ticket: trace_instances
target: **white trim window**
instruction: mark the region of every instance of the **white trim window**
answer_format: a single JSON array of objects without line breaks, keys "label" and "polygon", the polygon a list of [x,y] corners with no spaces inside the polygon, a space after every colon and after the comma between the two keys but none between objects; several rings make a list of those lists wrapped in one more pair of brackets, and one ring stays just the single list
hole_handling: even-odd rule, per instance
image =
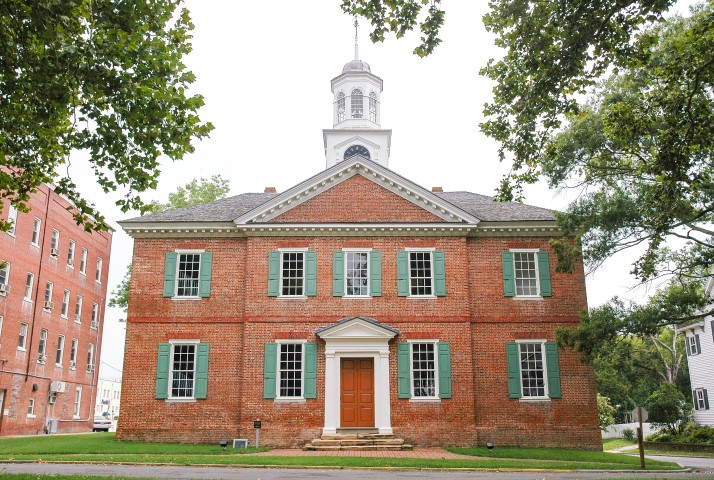
[{"label": "white trim window", "polygon": [[95,282],[97,283],[101,283],[101,278],[103,265],[103,261],[101,257],[98,257],[97,260],[95,278]]},{"label": "white trim window", "polygon": [[34,219],[31,241],[32,246],[39,246],[40,233],[41,225],[41,221],[38,217]]},{"label": "white trim window", "polygon": [[699,388],[694,390],[695,394],[695,410],[705,410],[709,408],[707,395],[705,389]]},{"label": "white trim window", "polygon": [[175,296],[180,297],[199,298],[200,269],[201,265],[201,252],[177,252],[177,258],[176,287]]},{"label": "white trim window", "polygon": [[83,303],[83,298],[80,294],[79,296],[78,294],[75,307],[75,317],[74,319],[75,323],[81,323],[81,319]]},{"label": "white trim window", "polygon": [[352,90],[350,99],[351,109],[351,118],[363,118],[364,105],[363,94],[362,90],[356,88]]},{"label": "white trim window", "polygon": [[370,286],[369,282],[370,276],[370,250],[348,250],[344,249],[345,279],[345,296],[350,297],[370,297]]},{"label": "white trim window", "polygon": [[535,297],[540,295],[538,264],[536,256],[537,250],[527,251],[513,251],[515,288],[517,297]]},{"label": "white trim window", "polygon": [[65,336],[63,335],[59,335],[58,337],[56,355],[56,366],[62,366],[63,357],[64,349]]},{"label": "white trim window", "polygon": [[427,341],[421,340],[419,341],[409,341],[410,349],[411,369],[411,379],[412,399],[439,399],[437,342],[435,339]]},{"label": "white trim window", "polygon": [[35,403],[35,399],[33,398],[29,398],[27,413],[27,418],[36,418],[36,416],[34,412]]},{"label": "white trim window", "polygon": [[50,256],[56,259],[58,255],[59,251],[59,247],[60,233],[57,229],[53,229],[51,238],[50,249]]},{"label": "white trim window", "polygon": [[68,311],[70,299],[70,291],[66,288],[63,293],[63,298],[61,307],[61,311],[60,313],[62,318],[68,318]]},{"label": "white trim window", "polygon": [[10,225],[10,227],[7,233],[12,236],[15,236],[17,220],[17,216],[18,212],[16,208],[12,205],[9,205],[8,214],[8,218],[7,220]]},{"label": "white trim window", "polygon": [[82,248],[81,258],[80,262],[80,266],[79,270],[81,275],[86,275],[86,270],[88,251],[86,248]]},{"label": "white trim window", "polygon": [[276,398],[291,399],[300,399],[304,398],[304,376],[305,354],[304,341],[299,342],[293,341],[278,341],[278,357],[277,394]]},{"label": "white trim window", "polygon": [[369,119],[374,122],[376,123],[377,121],[377,95],[376,93],[372,91],[369,95]]},{"label": "white trim window", "polygon": [[433,249],[431,250],[408,250],[409,260],[409,288],[410,296],[434,296],[433,259]]},{"label": "white trim window", "polygon": [[545,341],[532,342],[534,341],[522,342],[518,341],[520,365],[521,391],[522,398],[533,399],[549,398],[545,349]]},{"label": "white trim window", "polygon": [[46,311],[51,311],[52,307],[53,287],[54,286],[53,282],[47,281],[46,285],[43,308]]},{"label": "white trim window", "polygon": [[20,323],[17,349],[22,351],[26,350],[27,343],[28,325],[27,323]]},{"label": "white trim window", "polygon": [[48,329],[41,329],[39,341],[38,346],[38,363],[44,364],[46,359],[46,349],[48,334]]},{"label": "white trim window", "polygon": [[345,95],[343,92],[339,92],[337,96],[337,122],[341,122],[345,120],[346,104]]},{"label": "white trim window", "polygon": [[92,307],[91,320],[90,328],[94,329],[98,328],[99,320],[99,315],[98,310],[99,306],[97,303],[93,303]]},{"label": "white trim window", "polygon": [[74,405],[73,412],[73,418],[76,419],[80,418],[81,396],[82,398],[82,387],[77,385],[76,389]]},{"label": "white trim window", "polygon": [[28,301],[32,301],[32,292],[34,284],[34,274],[30,272],[28,272],[26,280],[26,286],[25,290],[24,299]]},{"label": "white trim window", "polygon": [[171,343],[171,358],[169,374],[170,384],[168,395],[168,399],[193,399],[194,395],[196,376],[197,355],[198,341],[193,342]]},{"label": "white trim window", "polygon": [[9,289],[10,269],[11,266],[9,262],[3,260],[0,263],[2,265],[0,268],[0,285],[4,286],[5,288],[0,289],[0,295],[5,295]]},{"label": "white trim window", "polygon": [[76,243],[75,241],[70,239],[68,247],[67,265],[73,268],[74,264],[75,257]]},{"label": "white trim window", "polygon": [[95,348],[94,344],[89,343],[88,347],[87,356],[87,372],[89,372],[93,371],[94,367],[94,352]]},{"label": "white trim window", "polygon": [[281,251],[281,296],[305,296],[305,290],[306,254],[306,250],[299,250]]},{"label": "white trim window", "polygon": [[4,317],[1,314],[0,316],[0,340],[2,337],[2,330]]},{"label": "white trim window", "polygon": [[72,340],[70,354],[70,363],[69,368],[72,370],[76,369],[77,358],[78,348],[78,344],[79,340],[75,338]]},{"label": "white trim window", "polygon": [[698,340],[698,336],[699,335],[695,334],[690,336],[686,336],[687,341],[688,345],[688,350],[690,355],[696,355],[700,354],[700,343]]}]

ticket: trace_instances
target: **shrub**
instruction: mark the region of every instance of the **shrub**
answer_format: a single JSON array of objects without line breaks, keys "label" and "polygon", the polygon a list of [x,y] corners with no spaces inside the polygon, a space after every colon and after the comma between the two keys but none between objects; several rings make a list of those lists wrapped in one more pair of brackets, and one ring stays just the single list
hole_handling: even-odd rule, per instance
[{"label": "shrub", "polygon": [[636,439],[635,431],[630,428],[626,428],[622,430],[622,435],[625,440],[631,441],[635,441]]},{"label": "shrub", "polygon": [[671,383],[663,382],[657,390],[650,395],[646,402],[646,406],[649,413],[650,420],[655,427],[663,429],[667,433],[674,435],[681,434],[689,419],[691,411],[691,402],[687,400],[681,392]]},{"label": "shrub", "polygon": [[681,437],[681,443],[687,443],[714,444],[714,428],[707,426],[698,426],[700,427],[691,426],[686,428]]}]

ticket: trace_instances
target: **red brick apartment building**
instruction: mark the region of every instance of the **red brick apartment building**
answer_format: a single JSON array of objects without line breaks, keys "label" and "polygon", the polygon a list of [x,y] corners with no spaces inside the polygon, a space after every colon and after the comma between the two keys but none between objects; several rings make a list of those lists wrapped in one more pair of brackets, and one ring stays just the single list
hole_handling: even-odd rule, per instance
[{"label": "red brick apartment building", "polygon": [[91,431],[96,390],[112,237],[112,232],[85,232],[72,218],[72,204],[44,184],[29,199],[30,213],[19,212],[5,201],[2,208],[2,218],[11,220],[15,226],[8,232],[0,232],[0,386],[0,435]]},{"label": "red brick apartment building", "polygon": [[561,235],[551,210],[515,203],[493,203],[491,196],[424,188],[388,169],[391,131],[379,127],[381,81],[364,61],[352,60],[332,82],[334,128],[323,130],[327,169],[283,192],[247,193],[205,204],[122,221],[120,226],[135,239],[123,377],[122,417],[117,437],[130,440],[197,442],[254,437],[253,421],[261,419],[261,444],[276,446],[302,446],[319,437],[364,430],[399,437],[414,445],[517,445],[601,448],[593,372],[571,351],[556,348],[555,329],[575,325],[587,301],[582,267],[571,274],[556,273],[550,240]]}]

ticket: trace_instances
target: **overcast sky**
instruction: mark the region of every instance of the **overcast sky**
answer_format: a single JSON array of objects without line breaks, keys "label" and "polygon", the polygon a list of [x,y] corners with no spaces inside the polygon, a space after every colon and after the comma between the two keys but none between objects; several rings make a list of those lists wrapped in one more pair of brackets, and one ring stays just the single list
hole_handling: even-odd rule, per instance
[{"label": "overcast sky", "polygon": [[[341,73],[343,65],[354,57],[354,29],[351,18],[341,12],[340,1],[302,2],[287,0],[252,2],[188,0],[186,4],[195,25],[192,54],[185,61],[198,78],[192,91],[204,95],[206,104],[199,115],[216,126],[209,139],[196,144],[196,152],[178,164],[164,162],[158,190],[147,194],[145,200],[167,201],[168,194],[195,178],[220,174],[231,182],[231,195],[247,192],[260,192],[271,185],[281,192],[326,168],[321,129],[332,128],[332,97],[329,81]],[[442,1],[446,14],[441,44],[429,58],[421,59],[411,53],[419,38],[413,34],[399,40],[391,39],[376,45],[369,42],[367,21],[361,19],[359,31],[359,58],[370,64],[372,72],[385,81],[381,101],[381,127],[393,130],[389,168],[428,189],[439,185],[446,191],[463,190],[492,195],[508,165],[497,162],[497,145],[482,134],[477,125],[483,121],[483,105],[491,99],[493,84],[477,74],[489,59],[501,55],[480,21],[487,9],[487,1]],[[78,161],[73,174],[79,186],[93,200],[115,229],[109,277],[109,293],[118,285],[131,259],[132,241],[117,225],[115,221],[136,216],[137,212],[121,213],[114,205],[120,194],[105,196],[91,177],[80,174],[83,165]],[[596,306],[617,295],[638,299],[647,293],[645,289],[630,290],[636,281],[628,275],[632,258],[621,255],[587,278],[589,306]],[[106,308],[100,375],[103,379],[119,376],[123,361],[124,314],[121,310]],[[539,184],[526,190],[526,203],[563,210],[570,199]]]}]

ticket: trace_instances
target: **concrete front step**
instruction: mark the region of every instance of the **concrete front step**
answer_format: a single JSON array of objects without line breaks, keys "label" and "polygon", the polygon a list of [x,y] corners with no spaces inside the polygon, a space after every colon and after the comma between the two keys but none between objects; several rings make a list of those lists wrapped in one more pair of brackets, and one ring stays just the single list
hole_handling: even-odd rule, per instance
[{"label": "concrete front step", "polygon": [[310,451],[409,451],[413,450],[413,446],[408,444],[394,445],[365,445],[343,446],[317,446],[309,444],[303,448]]},{"label": "concrete front step", "polygon": [[312,445],[319,446],[334,446],[373,445],[401,445],[405,442],[403,439],[395,439],[342,439],[341,440],[335,439],[316,439],[312,441]]},{"label": "concrete front step", "polygon": [[363,451],[386,450],[413,450],[412,446],[404,443],[403,439],[396,438],[391,434],[361,433],[355,433],[351,434],[323,435],[320,439],[315,439],[304,447],[305,450],[358,450]]}]

